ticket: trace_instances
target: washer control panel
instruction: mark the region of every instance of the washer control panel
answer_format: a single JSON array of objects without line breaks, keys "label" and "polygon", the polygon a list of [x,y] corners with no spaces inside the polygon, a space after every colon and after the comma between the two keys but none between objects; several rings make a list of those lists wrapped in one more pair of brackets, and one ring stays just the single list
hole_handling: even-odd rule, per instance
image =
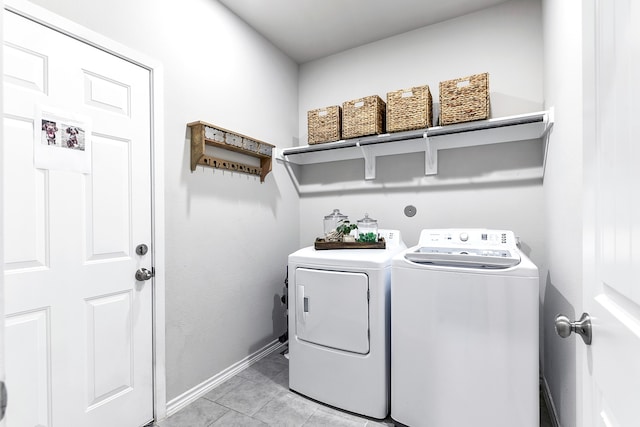
[{"label": "washer control panel", "polygon": [[419,244],[415,249],[405,254],[405,259],[415,263],[473,268],[508,268],[519,264],[521,259],[517,247],[517,242],[513,232],[506,230],[474,229],[426,229],[421,232]]},{"label": "washer control panel", "polygon": [[467,246],[477,248],[485,248],[489,247],[494,248],[513,248],[517,246],[517,241],[513,232],[508,230],[482,229],[426,229],[421,232],[419,243],[420,246],[437,247]]}]

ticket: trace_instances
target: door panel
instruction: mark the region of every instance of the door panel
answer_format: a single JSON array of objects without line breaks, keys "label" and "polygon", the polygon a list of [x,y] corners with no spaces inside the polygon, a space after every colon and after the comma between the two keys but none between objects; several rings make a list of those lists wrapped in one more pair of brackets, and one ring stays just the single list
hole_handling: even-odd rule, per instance
[{"label": "door panel", "polygon": [[13,84],[18,85],[36,92],[47,93],[47,76],[48,56],[13,44],[9,42],[5,42],[4,49],[4,72],[5,80]]},{"label": "door panel", "polygon": [[119,393],[132,389],[133,382],[131,328],[132,302],[131,292],[89,299],[86,303],[88,325],[87,354],[89,394],[88,399],[89,406],[97,405]]},{"label": "door panel", "polygon": [[15,156],[5,157],[2,166],[6,177],[11,177],[11,182],[18,185],[4,185],[4,199],[11,202],[4,205],[4,222],[12,225],[4,228],[5,236],[5,242],[13,242],[10,247],[5,246],[4,258],[5,266],[5,271],[13,271],[17,269],[44,267],[48,265],[48,232],[47,228],[48,220],[48,187],[47,183],[48,171],[33,169],[33,151],[31,146],[25,147],[22,142],[32,138],[33,130],[33,121],[29,119],[23,119],[11,117],[5,117],[4,122],[5,137],[3,142],[5,151],[16,152]]},{"label": "door panel", "polygon": [[108,77],[96,74],[83,69],[85,84],[85,103],[88,105],[125,116],[129,116],[130,112],[131,88],[126,82],[112,80]]},{"label": "door panel", "polygon": [[296,270],[296,334],[299,339],[316,344],[341,350],[364,354],[369,353],[369,327],[368,278],[366,274],[360,273],[318,270],[300,268]]},{"label": "door panel", "polygon": [[14,411],[9,425],[22,426],[51,426],[51,385],[50,336],[49,332],[50,324],[50,312],[48,308],[44,308],[24,313],[17,313],[7,317],[5,321],[5,342],[14,346],[6,352],[7,382],[10,386],[10,407],[19,402],[30,402],[30,411]]},{"label": "door panel", "polygon": [[103,160],[102,165],[93,168],[92,176],[87,178],[87,236],[88,260],[103,260],[114,258],[126,257],[130,255],[129,251],[132,245],[131,239],[130,220],[132,212],[130,202],[131,172],[131,164],[130,141],[99,135],[94,135],[93,144],[94,155]]},{"label": "door panel", "polygon": [[[149,71],[63,34],[6,11],[3,25],[5,44],[3,180],[5,276],[8,386],[21,392],[12,394],[7,416],[7,427],[56,426],[142,426],[152,419],[152,281],[138,283],[133,276],[139,267],[151,268],[151,252],[139,257],[132,248],[141,243],[151,246],[151,149],[150,80]],[[89,117],[91,131],[91,174],[34,167],[34,137],[42,132],[35,112],[44,107],[75,117]]]}]

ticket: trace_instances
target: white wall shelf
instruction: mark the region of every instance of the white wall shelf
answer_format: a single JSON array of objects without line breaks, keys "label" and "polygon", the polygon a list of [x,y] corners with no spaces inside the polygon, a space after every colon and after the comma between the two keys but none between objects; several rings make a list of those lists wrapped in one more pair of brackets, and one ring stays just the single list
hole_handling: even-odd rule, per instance
[{"label": "white wall shelf", "polygon": [[[365,163],[364,180],[373,180],[376,176],[376,157],[421,152],[425,152],[425,175],[434,175],[438,173],[438,152],[441,150],[538,139],[545,138],[553,123],[552,110],[445,126],[344,140],[328,143],[282,149],[277,151],[277,159],[291,164],[302,165],[363,158]],[[541,170],[544,174],[544,161]]]}]

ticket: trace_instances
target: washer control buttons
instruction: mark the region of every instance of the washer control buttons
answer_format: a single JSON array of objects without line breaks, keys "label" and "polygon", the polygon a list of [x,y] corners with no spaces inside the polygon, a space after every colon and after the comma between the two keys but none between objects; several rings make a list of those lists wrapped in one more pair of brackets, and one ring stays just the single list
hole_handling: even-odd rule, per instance
[{"label": "washer control buttons", "polygon": [[465,232],[461,233],[460,233],[459,237],[462,242],[464,242],[468,241],[469,237],[468,233],[463,233]]}]

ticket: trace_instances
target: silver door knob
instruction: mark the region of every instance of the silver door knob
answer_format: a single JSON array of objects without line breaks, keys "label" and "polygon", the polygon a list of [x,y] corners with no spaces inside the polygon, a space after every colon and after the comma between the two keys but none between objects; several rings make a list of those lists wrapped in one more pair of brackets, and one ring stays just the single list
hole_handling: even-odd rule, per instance
[{"label": "silver door knob", "polygon": [[141,281],[146,281],[152,278],[153,276],[153,272],[145,268],[141,268],[136,271],[135,276],[136,280]]},{"label": "silver door knob", "polygon": [[592,327],[590,317],[587,313],[583,313],[580,319],[575,322],[571,322],[567,316],[563,315],[557,315],[555,322],[555,326],[556,332],[560,337],[565,338],[569,337],[573,332],[581,336],[586,345],[590,345],[592,341]]}]

